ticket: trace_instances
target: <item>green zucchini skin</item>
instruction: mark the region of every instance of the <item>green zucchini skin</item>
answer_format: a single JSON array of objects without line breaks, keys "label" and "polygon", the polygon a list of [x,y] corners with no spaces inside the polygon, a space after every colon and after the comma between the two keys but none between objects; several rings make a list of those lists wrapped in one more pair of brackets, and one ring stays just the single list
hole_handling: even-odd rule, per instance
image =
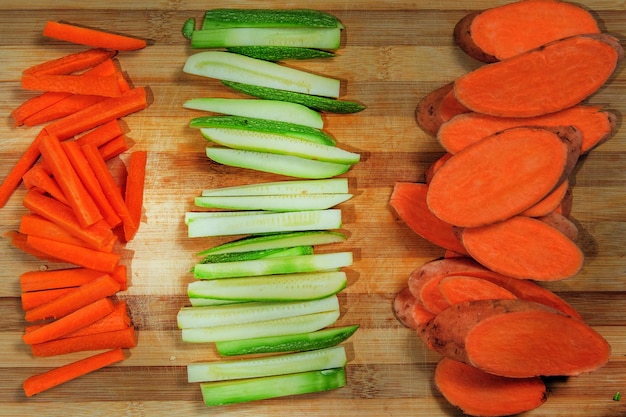
[{"label": "green zucchini skin", "polygon": [[302,60],[326,58],[331,58],[335,56],[334,52],[319,49],[311,48],[280,46],[240,46],[238,47],[231,47],[227,48],[228,51],[255,58],[275,62],[287,60]]},{"label": "green zucchini skin", "polygon": [[319,27],[332,28],[336,27],[342,29],[345,27],[338,18],[332,14],[321,11],[309,9],[246,9],[224,8],[217,8],[207,10],[204,15],[202,29],[207,29],[221,27]]}]

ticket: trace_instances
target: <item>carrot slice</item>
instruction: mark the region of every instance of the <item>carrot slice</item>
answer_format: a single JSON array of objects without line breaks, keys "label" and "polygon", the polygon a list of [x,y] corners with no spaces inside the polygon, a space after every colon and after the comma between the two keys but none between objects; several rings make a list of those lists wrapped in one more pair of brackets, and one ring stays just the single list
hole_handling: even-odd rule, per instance
[{"label": "carrot slice", "polygon": [[70,287],[77,287],[107,274],[100,271],[92,270],[85,268],[65,268],[63,269],[40,271],[28,271],[20,275],[20,287],[22,292],[31,292],[52,289]]},{"label": "carrot slice", "polygon": [[53,74],[38,75],[24,74],[21,79],[21,85],[23,89],[56,92],[65,92],[74,94],[100,96],[103,97],[120,97],[122,94],[119,83],[119,75],[115,74],[103,76],[85,75],[59,75]]},{"label": "carrot slice", "polygon": [[132,220],[132,224],[124,224],[124,237],[127,242],[132,240],[137,233],[141,220],[145,182],[147,159],[147,151],[136,151],[131,153],[129,160],[128,170],[125,193],[125,202]]},{"label": "carrot slice", "polygon": [[[131,319],[128,313],[127,305],[126,301],[121,300],[116,303],[113,311],[109,314],[89,325],[63,336],[62,338],[74,337],[92,335],[123,330],[128,331],[128,328],[134,329],[131,325]],[[121,347],[133,347],[131,346],[118,346]],[[134,332],[131,331],[132,336]]]},{"label": "carrot slice", "polygon": [[120,260],[120,255],[116,253],[112,253],[104,252],[80,246],[69,244],[35,236],[27,236],[27,242],[32,248],[57,259],[80,266],[105,272],[112,273]]},{"label": "carrot slice", "polygon": [[141,49],[147,46],[147,42],[142,39],[110,33],[95,29],[78,26],[71,24],[52,21],[48,21],[45,26],[42,35],[52,38],[78,44],[94,47],[111,49],[121,51],[131,51]]},{"label": "carrot slice", "polygon": [[559,111],[578,104],[595,92],[606,82],[616,69],[623,56],[623,50],[616,38],[606,34],[588,34],[575,36],[550,43],[539,48],[490,65],[482,66],[458,78],[454,87],[456,98],[466,107],[476,112],[505,117],[534,117]]},{"label": "carrot slice", "polygon": [[143,109],[147,107],[147,100],[146,89],[142,87],[136,87],[124,93],[119,97],[108,98],[91,106],[49,124],[45,129],[50,135],[54,135],[61,140],[67,139],[105,123]]},{"label": "carrot slice", "polygon": [[85,358],[69,364],[58,367],[37,375],[32,376],[26,379],[23,384],[23,389],[27,398],[84,375],[95,371],[125,359],[122,349],[114,349]]},{"label": "carrot slice", "polygon": [[43,164],[36,164],[28,170],[24,175],[22,179],[25,187],[29,189],[33,187],[36,187],[48,194],[52,197],[65,204],[69,205],[69,203],[58,183],[45,168]]},{"label": "carrot slice", "polygon": [[18,107],[11,112],[11,115],[15,122],[16,127],[23,125],[26,119],[43,110],[57,103],[70,96],[70,93],[56,92],[46,92],[31,98],[25,101]]},{"label": "carrot slice", "polygon": [[100,350],[105,349],[128,348],[132,348],[136,346],[135,330],[132,325],[120,330],[114,330],[106,332],[57,339],[43,343],[30,345],[33,356],[38,357],[47,357],[67,354],[76,352]]},{"label": "carrot slice", "polygon": [[547,399],[547,387],[540,377],[522,378],[510,378],[489,374],[473,366],[447,358],[442,358],[437,364],[434,375],[434,384],[447,401],[461,409],[464,414],[478,416],[493,417],[513,415],[535,409],[542,405]]},{"label": "carrot slice", "polygon": [[22,74],[35,75],[59,75],[68,74],[88,69],[97,65],[108,59],[112,58],[116,55],[116,51],[112,51],[104,49],[94,49],[96,48],[66,55],[56,59],[51,60],[35,65],[24,70]]},{"label": "carrot slice", "polygon": [[14,247],[21,250],[23,252],[36,257],[40,259],[45,260],[52,262],[60,262],[61,260],[52,256],[35,249],[29,245],[27,241],[28,235],[18,232],[20,231],[11,230],[3,233],[3,237],[7,238]]},{"label": "carrot slice", "polygon": [[523,216],[516,216],[504,221],[486,226],[473,228],[465,228],[462,233],[462,241],[467,251],[477,262],[494,271],[514,278],[529,279],[540,281],[554,281],[574,277],[582,268],[584,260],[584,254],[576,244],[564,234],[548,224],[539,220]]},{"label": "carrot slice", "polygon": [[485,62],[493,62],[509,58],[532,49],[537,48],[549,42],[580,34],[595,33],[601,33],[596,20],[588,11],[574,4],[558,0],[524,0],[513,2],[486,10],[474,12],[469,14],[458,22],[454,29],[454,38],[458,46],[475,59]]},{"label": "carrot slice", "polygon": [[125,133],[124,132],[120,123],[119,119],[114,119],[99,126],[79,137],[76,140],[80,146],[88,143],[92,143],[99,147],[111,140]]},{"label": "carrot slice", "polygon": [[26,126],[34,126],[50,122],[57,119],[67,116],[92,105],[104,99],[104,97],[95,95],[70,94],[69,96],[38,112],[30,116],[23,120],[23,124]]},{"label": "carrot slice", "polygon": [[61,242],[82,246],[88,246],[85,242],[77,238],[56,224],[36,214],[26,214],[21,217],[19,232],[28,235],[38,236]]},{"label": "carrot slice", "polygon": [[114,308],[113,302],[108,298],[102,298],[67,315],[57,320],[52,321],[30,332],[26,333],[22,336],[24,343],[29,344],[41,343],[56,339],[79,329],[96,321],[112,312]]},{"label": "carrot slice", "polygon": [[476,277],[460,276],[451,275],[443,278],[438,282],[438,288],[444,298],[450,305],[472,300],[489,299],[514,299],[518,298],[513,293],[501,286],[484,279]]},{"label": "carrot slice", "polygon": [[65,316],[79,309],[100,299],[113,295],[118,292],[120,287],[118,282],[108,275],[104,275],[75,288],[66,294],[40,306],[26,311],[25,316],[26,321],[33,322],[52,318],[57,319]]},{"label": "carrot slice", "polygon": [[21,298],[22,310],[27,311],[40,306],[58,298],[66,294],[75,288],[70,287],[65,288],[60,288],[38,291],[27,292],[21,294]]},{"label": "carrot slice", "polygon": [[130,149],[130,144],[126,135],[121,135],[109,141],[103,145],[98,148],[104,160],[108,160]]},{"label": "carrot slice", "polygon": [[506,130],[477,142],[451,157],[434,175],[428,186],[427,203],[431,211],[442,220],[453,225],[464,227],[475,227],[489,224],[507,219],[531,207],[542,199],[564,180],[574,167],[579,155],[581,137],[579,132],[572,128],[560,130],[555,128],[517,127]]},{"label": "carrot slice", "polygon": [[461,243],[452,225],[440,219],[433,214],[429,208],[426,201],[428,190],[428,184],[417,183],[399,182],[395,184],[389,201],[391,206],[399,217],[417,234],[430,242],[443,248],[453,250],[460,253],[466,253],[465,249]]}]

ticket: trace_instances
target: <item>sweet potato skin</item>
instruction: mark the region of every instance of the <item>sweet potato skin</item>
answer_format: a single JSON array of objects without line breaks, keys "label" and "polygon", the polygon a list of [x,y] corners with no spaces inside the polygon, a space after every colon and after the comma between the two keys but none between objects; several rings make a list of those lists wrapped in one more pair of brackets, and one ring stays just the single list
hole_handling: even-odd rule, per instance
[{"label": "sweet potato skin", "polygon": [[[466,107],[461,105],[453,96],[454,82],[450,82],[432,91],[426,95],[419,101],[415,111],[417,125],[427,134],[434,137],[442,124],[449,120],[454,116],[469,111]],[[442,108],[442,106],[447,106],[447,108]]]},{"label": "sweet potato skin", "polygon": [[455,44],[461,48],[467,55],[481,62],[488,63],[497,62],[499,59],[495,56],[486,52],[474,42],[472,35],[471,26],[473,21],[482,11],[475,11],[468,14],[458,21],[453,30],[453,36]]},{"label": "sweet potato skin", "polygon": [[413,329],[417,329],[418,325],[415,320],[413,314],[414,307],[416,300],[408,287],[406,287],[399,291],[394,298],[393,303],[393,311],[396,318],[403,326]]}]

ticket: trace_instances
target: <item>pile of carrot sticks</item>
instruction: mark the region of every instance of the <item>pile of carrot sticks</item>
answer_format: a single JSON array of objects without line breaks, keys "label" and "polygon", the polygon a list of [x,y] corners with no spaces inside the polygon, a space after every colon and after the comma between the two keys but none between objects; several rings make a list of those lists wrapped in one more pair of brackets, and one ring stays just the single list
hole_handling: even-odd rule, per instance
[{"label": "pile of carrot sticks", "polygon": [[24,394],[29,397],[81,376],[125,359],[124,350],[136,346],[136,335],[127,304],[116,295],[128,288],[127,270],[117,249],[134,238],[141,222],[147,155],[145,150],[131,151],[127,158],[126,170],[121,179],[109,169],[109,160],[132,148],[120,119],[148,107],[146,87],[131,87],[115,59],[118,52],[140,49],[148,44],[143,40],[63,23],[49,21],[44,28],[44,37],[89,46],[86,50],[66,55],[28,68],[22,72],[21,87],[36,93],[11,112],[16,128],[41,127],[30,145],[9,172],[0,186],[0,208],[21,184],[27,189],[22,204],[27,210],[20,220],[19,229],[5,234],[16,247],[43,260],[60,263],[59,268],[25,272],[20,277],[21,297],[26,325],[23,341],[37,358],[85,352],[85,357],[28,378],[23,382]]}]

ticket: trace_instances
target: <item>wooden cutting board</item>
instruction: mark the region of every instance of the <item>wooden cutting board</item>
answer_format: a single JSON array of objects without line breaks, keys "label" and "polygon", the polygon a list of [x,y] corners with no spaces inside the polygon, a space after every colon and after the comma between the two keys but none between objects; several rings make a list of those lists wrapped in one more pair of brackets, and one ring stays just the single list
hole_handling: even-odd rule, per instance
[{"label": "wooden cutting board", "polygon": [[[9,112],[33,94],[20,89],[20,73],[24,68],[83,48],[42,38],[41,31],[46,19],[61,20],[151,39],[154,43],[143,51],[119,54],[118,60],[134,84],[150,87],[152,101],[148,109],[124,119],[135,148],[148,150],[148,169],[143,220],[138,236],[124,249],[123,260],[130,270],[131,287],[119,296],[128,301],[139,336],[139,343],[125,362],[58,387],[34,398],[26,399],[20,387],[26,377],[83,356],[34,359],[20,339],[25,324],[20,306],[18,277],[24,271],[60,267],[39,261],[15,249],[5,240],[0,240],[0,375],[0,416],[66,416],[273,415],[461,416],[432,387],[432,373],[439,356],[425,349],[413,332],[401,326],[392,315],[391,303],[412,270],[444,252],[422,240],[394,217],[387,204],[395,181],[422,181],[425,168],[443,153],[440,146],[416,127],[413,111],[420,97],[478,65],[453,45],[451,33],[455,23],[469,11],[499,5],[505,1],[345,1],[322,0],[315,3],[300,1],[120,1],[96,2],[4,0],[0,6],[0,115],[0,178],[4,177],[39,129],[13,127]],[[187,239],[182,215],[193,208],[193,198],[206,188],[274,180],[282,178],[214,165],[204,155],[204,139],[186,125],[191,117],[201,114],[180,107],[184,100],[196,97],[238,97],[217,82],[184,75],[180,69],[191,50],[179,31],[186,17],[200,18],[206,7],[242,7],[314,7],[334,13],[346,26],[341,49],[334,60],[293,63],[289,65],[343,79],[343,98],[360,101],[369,107],[355,115],[325,115],[325,129],[345,148],[362,153],[362,162],[345,174],[356,197],[341,205],[348,241],[330,249],[353,250],[356,260],[348,270],[349,286],[340,296],[342,313],[338,324],[360,324],[360,328],[346,345],[349,353],[348,386],[335,391],[211,409],[204,407],[198,387],[185,381],[188,362],[218,358],[212,345],[183,344],[176,326],[176,311],[186,303],[185,292],[196,251],[219,243],[222,239]],[[526,416],[611,417],[626,416],[626,401],[612,401],[617,390],[626,394],[626,174],[626,130],[622,127],[612,139],[581,160],[573,176],[574,205],[572,218],[580,228],[587,263],[579,276],[549,286],[579,310],[587,321],[611,342],[613,353],[609,364],[590,375],[549,381],[550,395],[546,404]],[[626,23],[626,6],[621,2],[581,1],[594,12],[605,30],[624,40]],[[589,100],[615,110],[621,117],[626,111],[626,75],[622,67],[607,86]],[[20,188],[0,213],[1,232],[16,229],[25,210],[21,205],[24,189]],[[111,162],[119,174],[127,155]]]}]

